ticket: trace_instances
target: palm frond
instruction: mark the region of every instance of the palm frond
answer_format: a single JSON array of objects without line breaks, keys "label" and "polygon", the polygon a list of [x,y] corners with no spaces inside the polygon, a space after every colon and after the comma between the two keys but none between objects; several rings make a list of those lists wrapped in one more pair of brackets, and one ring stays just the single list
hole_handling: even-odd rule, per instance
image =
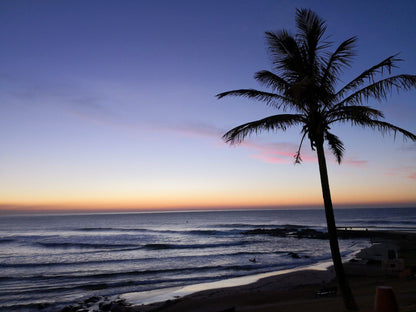
[{"label": "palm frond", "polygon": [[350,95],[338,104],[345,105],[359,105],[363,102],[371,98],[382,100],[386,99],[388,94],[391,94],[394,89],[398,92],[402,90],[407,91],[416,86],[416,75],[410,75],[404,74],[402,75],[392,76],[376,82],[357,91]]},{"label": "palm frond", "polygon": [[[345,123],[348,122],[355,126],[360,126],[364,128],[369,128],[375,130],[377,130],[383,134],[381,135],[389,134],[393,134],[395,138],[398,133],[402,134],[404,140],[409,139],[412,141],[416,141],[416,135],[406,130],[396,126],[387,122],[372,118],[370,113],[366,114],[351,114],[348,116],[344,116],[336,121]],[[380,116],[379,114],[376,115]]]},{"label": "palm frond", "polygon": [[340,165],[343,155],[345,149],[343,144],[341,140],[335,135],[327,131],[326,131],[325,135],[325,139],[326,139],[330,148],[332,152],[335,156],[337,160],[337,161]]},{"label": "palm frond", "polygon": [[272,62],[276,69],[282,71],[285,78],[290,79],[296,79],[299,73],[304,71],[304,60],[296,39],[284,30],[276,32],[266,32],[266,38],[269,52],[271,55]]},{"label": "palm frond", "polygon": [[264,102],[268,105],[279,109],[283,106],[286,106],[287,104],[291,104],[291,101],[285,97],[281,95],[273,93],[260,91],[253,89],[241,89],[235,90],[220,93],[215,96],[220,99],[226,96],[236,96],[245,97],[258,100]]},{"label": "palm frond", "polygon": [[297,43],[294,37],[287,31],[283,29],[279,31],[273,32],[265,32],[266,38],[268,45],[268,49],[272,56],[275,56],[277,60],[299,54],[299,51]]},{"label": "palm frond", "polygon": [[301,150],[304,139],[306,137],[307,133],[306,131],[301,131],[304,133],[300,142],[299,147],[297,151],[294,156],[295,160],[295,164],[300,164],[302,161],[302,159],[300,155],[301,155]]},{"label": "palm frond", "polygon": [[366,106],[349,106],[337,105],[332,109],[328,111],[326,117],[329,124],[341,121],[350,121],[356,119],[364,118],[369,119],[373,119],[377,120],[379,118],[384,118],[384,114],[380,111],[376,109]]},{"label": "palm frond", "polygon": [[223,139],[228,143],[234,144],[243,142],[244,138],[251,134],[256,134],[263,130],[268,131],[282,130],[285,131],[289,127],[300,124],[304,121],[303,116],[299,114],[281,114],[272,116],[252,122],[246,123],[232,129],[223,135]]},{"label": "palm frond", "polygon": [[355,54],[353,50],[357,37],[351,37],[340,44],[336,50],[330,56],[323,71],[323,75],[322,77],[321,84],[327,86],[331,86],[335,83],[337,78],[343,67],[349,67],[352,59]]},{"label": "palm frond", "polygon": [[[272,89],[270,93],[253,89],[240,89],[217,94],[218,99],[228,96],[240,96],[264,102],[268,105],[283,110],[289,107],[299,114],[280,114],[244,124],[234,128],[224,134],[223,139],[230,144],[240,143],[249,135],[264,131],[284,131],[289,127],[298,125],[302,127],[302,138],[298,149],[294,156],[296,164],[301,162],[301,150],[305,137],[309,138],[313,151],[325,140],[340,164],[344,151],[344,146],[340,139],[331,132],[330,125],[337,122],[373,129],[385,134],[402,134],[404,138],[416,141],[416,135],[383,120],[384,116],[381,111],[364,105],[369,99],[383,100],[394,91],[405,91],[416,88],[416,76],[407,74],[391,76],[391,71],[401,59],[393,55],[364,71],[354,79],[335,92],[336,85],[343,70],[349,67],[354,56],[356,37],[351,37],[340,44],[332,54],[324,50],[332,44],[325,41],[326,22],[310,10],[303,9],[296,12],[297,35],[293,35],[285,30],[274,32],[266,32],[266,39],[274,71],[260,71],[255,74],[255,79],[264,86]],[[387,78],[383,77],[384,72],[388,72]]]},{"label": "palm frond", "polygon": [[384,60],[361,73],[361,74],[350,82],[340,90],[336,93],[337,98],[342,98],[346,93],[350,91],[355,90],[363,84],[368,79],[372,84],[374,82],[374,78],[376,74],[383,74],[384,70],[387,70],[390,74],[392,68],[395,67],[397,62],[402,61],[402,59],[397,58],[398,53],[394,55],[389,57]]},{"label": "palm frond", "polygon": [[262,70],[262,71],[257,72],[254,77],[256,80],[260,82],[263,86],[272,88],[274,90],[280,91],[284,93],[290,88],[290,84],[283,78],[278,76],[275,74],[271,72],[266,70]]},{"label": "palm frond", "polygon": [[298,37],[302,42],[307,53],[310,65],[315,59],[316,52],[321,49],[328,46],[327,45],[319,46],[319,44],[325,32],[327,27],[326,22],[322,19],[314,12],[309,9],[297,9],[296,16],[296,24],[299,31],[298,33]]},{"label": "palm frond", "polygon": [[380,131],[383,135],[386,134],[393,134],[395,139],[397,133],[398,133],[402,134],[404,140],[409,139],[413,141],[416,141],[416,135],[406,130],[389,123],[383,121],[375,120],[363,120],[365,119],[360,120],[356,119],[358,120],[354,120],[354,123],[363,127],[371,128],[371,129]]}]

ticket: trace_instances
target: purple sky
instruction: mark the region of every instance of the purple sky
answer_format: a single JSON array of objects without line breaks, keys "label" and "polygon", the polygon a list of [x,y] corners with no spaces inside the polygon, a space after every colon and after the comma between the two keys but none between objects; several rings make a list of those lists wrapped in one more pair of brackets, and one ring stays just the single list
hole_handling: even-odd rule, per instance
[{"label": "purple sky", "polygon": [[[345,82],[387,57],[399,52],[404,61],[394,73],[416,73],[416,1],[282,1],[22,1],[2,0],[0,8],[0,205],[65,207],[130,208],[295,205],[317,205],[322,201],[315,155],[305,143],[303,150],[303,165],[293,166],[293,156],[299,142],[299,128],[280,134],[266,134],[251,138],[238,148],[230,147],[221,141],[221,135],[234,126],[276,113],[264,104],[236,98],[216,99],[215,93],[239,88],[261,88],[253,78],[255,71],[271,68],[265,45],[264,32],[286,28],[295,32],[294,17],[296,8],[311,8],[327,21],[330,39],[338,44],[351,36],[358,35],[357,56],[352,68],[344,73]],[[343,165],[339,166],[330,158],[329,170],[334,202],[340,204],[416,205],[416,144],[382,136],[374,132],[342,126],[333,131],[344,140],[346,151]],[[387,103],[372,102],[368,104],[384,111],[388,121],[416,133],[416,94],[415,90],[390,97]]]}]

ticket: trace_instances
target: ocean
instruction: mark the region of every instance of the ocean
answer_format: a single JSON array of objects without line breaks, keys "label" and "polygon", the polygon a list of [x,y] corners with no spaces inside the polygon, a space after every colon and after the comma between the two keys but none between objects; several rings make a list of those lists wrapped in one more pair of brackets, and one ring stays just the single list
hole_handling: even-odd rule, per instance
[{"label": "ocean", "polygon": [[[0,216],[0,311],[44,311],[56,311],[66,305],[84,300],[93,296],[112,296],[133,292],[142,292],[159,289],[189,285],[294,268],[330,260],[329,242],[324,239],[315,239],[244,234],[247,230],[280,228],[301,229],[306,228],[326,232],[326,223],[323,210],[266,210],[173,212],[153,213],[89,214],[6,216]],[[396,208],[392,209],[335,209],[337,226],[376,229],[416,230],[416,208]],[[347,258],[371,243],[365,239],[344,239],[339,241],[342,256]]]}]

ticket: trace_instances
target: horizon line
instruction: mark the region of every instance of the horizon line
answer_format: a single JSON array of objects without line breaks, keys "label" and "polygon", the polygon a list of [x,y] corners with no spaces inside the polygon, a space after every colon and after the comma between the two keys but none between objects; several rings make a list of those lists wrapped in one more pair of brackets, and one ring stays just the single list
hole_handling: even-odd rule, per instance
[{"label": "horizon line", "polygon": [[[265,205],[253,206],[255,205],[243,206],[239,205],[233,206],[210,206],[188,207],[174,207],[142,208],[137,207],[135,208],[117,207],[105,208],[87,208],[83,207],[75,208],[53,208],[49,206],[41,206],[36,205],[32,206],[12,205],[0,205],[0,215],[43,215],[52,214],[56,215],[75,214],[106,214],[151,213],[169,213],[192,212],[205,212],[228,211],[245,211],[268,210],[311,210],[324,209],[323,204],[313,204],[311,205]],[[372,209],[377,208],[384,209],[407,208],[416,208],[416,203],[375,203],[371,204],[367,203],[359,204],[335,204],[333,209]]]}]

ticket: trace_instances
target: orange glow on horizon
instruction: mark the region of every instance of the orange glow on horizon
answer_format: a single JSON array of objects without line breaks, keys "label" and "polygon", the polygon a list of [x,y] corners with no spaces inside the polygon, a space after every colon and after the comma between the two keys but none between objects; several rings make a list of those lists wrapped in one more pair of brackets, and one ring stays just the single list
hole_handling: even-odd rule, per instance
[{"label": "orange glow on horizon", "polygon": [[[97,201],[83,202],[59,202],[53,203],[49,202],[45,203],[16,203],[0,204],[0,211],[17,212],[100,212],[112,212],[169,211],[192,210],[217,210],[240,209],[308,209],[323,208],[323,203],[321,199],[314,201],[305,202],[301,201],[266,201],[260,202],[254,198],[253,200],[244,202],[240,201],[227,201],[219,202],[214,200],[209,202],[177,201],[172,201],[168,203],[155,203],[101,202]],[[388,201],[360,200],[362,201],[334,201],[334,208],[356,208],[379,207],[416,207],[415,200]]]},{"label": "orange glow on horizon", "polygon": [[[80,212],[93,212],[106,211],[110,212],[137,211],[187,210],[234,209],[250,209],[271,208],[282,209],[311,208],[323,208],[322,194],[319,185],[300,190],[294,188],[284,189],[280,192],[274,190],[272,186],[268,184],[266,188],[251,189],[245,188],[241,189],[215,190],[191,190],[187,193],[182,189],[135,193],[131,192],[120,193],[116,191],[112,192],[78,193],[77,197],[74,192],[69,201],[67,194],[61,198],[56,192],[53,197],[49,193],[41,194],[32,194],[23,200],[16,196],[1,200],[0,211],[20,211],[27,212],[36,211],[43,212],[54,211],[63,212],[67,211]],[[347,189],[335,189],[332,195],[334,207],[395,207],[416,206],[416,197],[405,189],[395,190],[384,188],[376,188],[363,191],[354,186]]]}]

